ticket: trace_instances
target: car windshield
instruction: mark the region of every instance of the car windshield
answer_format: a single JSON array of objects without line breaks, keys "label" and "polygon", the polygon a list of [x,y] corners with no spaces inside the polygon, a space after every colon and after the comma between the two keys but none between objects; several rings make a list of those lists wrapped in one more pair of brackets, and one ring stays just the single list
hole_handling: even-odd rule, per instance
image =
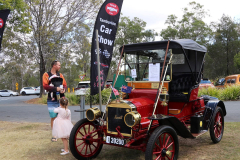
[{"label": "car windshield", "polygon": [[201,80],[200,84],[204,84],[211,83],[211,81],[209,80]]},{"label": "car windshield", "polygon": [[[129,82],[132,78],[133,81],[159,81],[160,79],[160,75],[162,71],[163,64],[166,50],[164,49],[159,49],[157,50],[145,50],[128,52],[126,53],[125,62],[125,74],[128,78],[129,76]],[[169,66],[167,70],[167,73],[165,78],[166,82],[171,80],[171,66]],[[169,50],[167,54],[167,56],[165,66],[169,60],[171,50]]]}]

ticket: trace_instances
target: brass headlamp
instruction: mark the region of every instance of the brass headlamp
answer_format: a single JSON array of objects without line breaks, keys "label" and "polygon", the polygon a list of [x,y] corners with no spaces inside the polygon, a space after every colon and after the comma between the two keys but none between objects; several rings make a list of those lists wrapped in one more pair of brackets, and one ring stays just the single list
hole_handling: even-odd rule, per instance
[{"label": "brass headlamp", "polygon": [[129,127],[132,127],[140,123],[141,119],[141,115],[136,111],[133,111],[128,113],[124,116],[124,120],[125,124]]},{"label": "brass headlamp", "polygon": [[86,117],[89,121],[93,121],[98,118],[101,117],[101,111],[97,108],[99,107],[93,107],[95,108],[91,108],[86,111]]}]

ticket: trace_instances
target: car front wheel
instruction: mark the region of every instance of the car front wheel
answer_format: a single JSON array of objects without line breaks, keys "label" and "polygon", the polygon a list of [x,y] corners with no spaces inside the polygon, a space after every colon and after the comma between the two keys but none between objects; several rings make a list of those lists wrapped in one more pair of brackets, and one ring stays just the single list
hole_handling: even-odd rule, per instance
[{"label": "car front wheel", "polygon": [[22,92],[22,95],[26,95],[26,92]]},{"label": "car front wheel", "polygon": [[148,142],[147,145],[145,155],[145,160],[166,160],[164,159],[172,160],[176,160],[178,156],[179,146],[178,139],[177,135],[175,131],[172,127],[168,126],[161,126],[157,128],[156,128],[150,137]]},{"label": "car front wheel", "polygon": [[101,150],[103,145],[102,140],[103,142],[103,135],[98,129],[98,122],[96,121],[92,122],[88,121],[86,118],[77,122],[74,126],[70,134],[69,143],[70,149],[73,155],[76,159],[86,160],[94,158],[99,154]]}]

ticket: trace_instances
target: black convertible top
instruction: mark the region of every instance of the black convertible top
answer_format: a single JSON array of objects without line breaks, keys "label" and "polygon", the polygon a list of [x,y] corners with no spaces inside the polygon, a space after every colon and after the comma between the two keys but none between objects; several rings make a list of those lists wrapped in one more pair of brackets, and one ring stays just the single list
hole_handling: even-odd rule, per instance
[{"label": "black convertible top", "polygon": [[[156,41],[152,42],[148,42],[142,43],[130,44],[124,45],[124,52],[128,52],[142,50],[147,50],[162,49],[166,49],[168,41]],[[180,48],[197,51],[201,52],[206,53],[207,51],[206,47],[203,46],[198,44],[198,43],[190,39],[179,39],[177,40],[170,40],[169,49]],[[122,47],[120,47],[120,52],[122,51]]]}]

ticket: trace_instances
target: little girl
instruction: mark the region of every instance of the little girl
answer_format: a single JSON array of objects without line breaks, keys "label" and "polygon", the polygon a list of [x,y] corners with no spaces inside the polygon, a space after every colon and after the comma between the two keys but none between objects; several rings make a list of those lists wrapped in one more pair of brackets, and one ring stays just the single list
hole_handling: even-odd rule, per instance
[{"label": "little girl", "polygon": [[58,114],[56,118],[53,123],[53,127],[52,132],[53,137],[60,138],[62,139],[64,145],[64,149],[61,149],[62,153],[59,154],[64,155],[65,155],[69,153],[68,144],[68,139],[70,135],[70,133],[73,127],[73,125],[71,122],[71,112],[67,107],[68,103],[68,99],[63,97],[64,98],[60,98],[60,107],[54,109],[54,112]]}]

